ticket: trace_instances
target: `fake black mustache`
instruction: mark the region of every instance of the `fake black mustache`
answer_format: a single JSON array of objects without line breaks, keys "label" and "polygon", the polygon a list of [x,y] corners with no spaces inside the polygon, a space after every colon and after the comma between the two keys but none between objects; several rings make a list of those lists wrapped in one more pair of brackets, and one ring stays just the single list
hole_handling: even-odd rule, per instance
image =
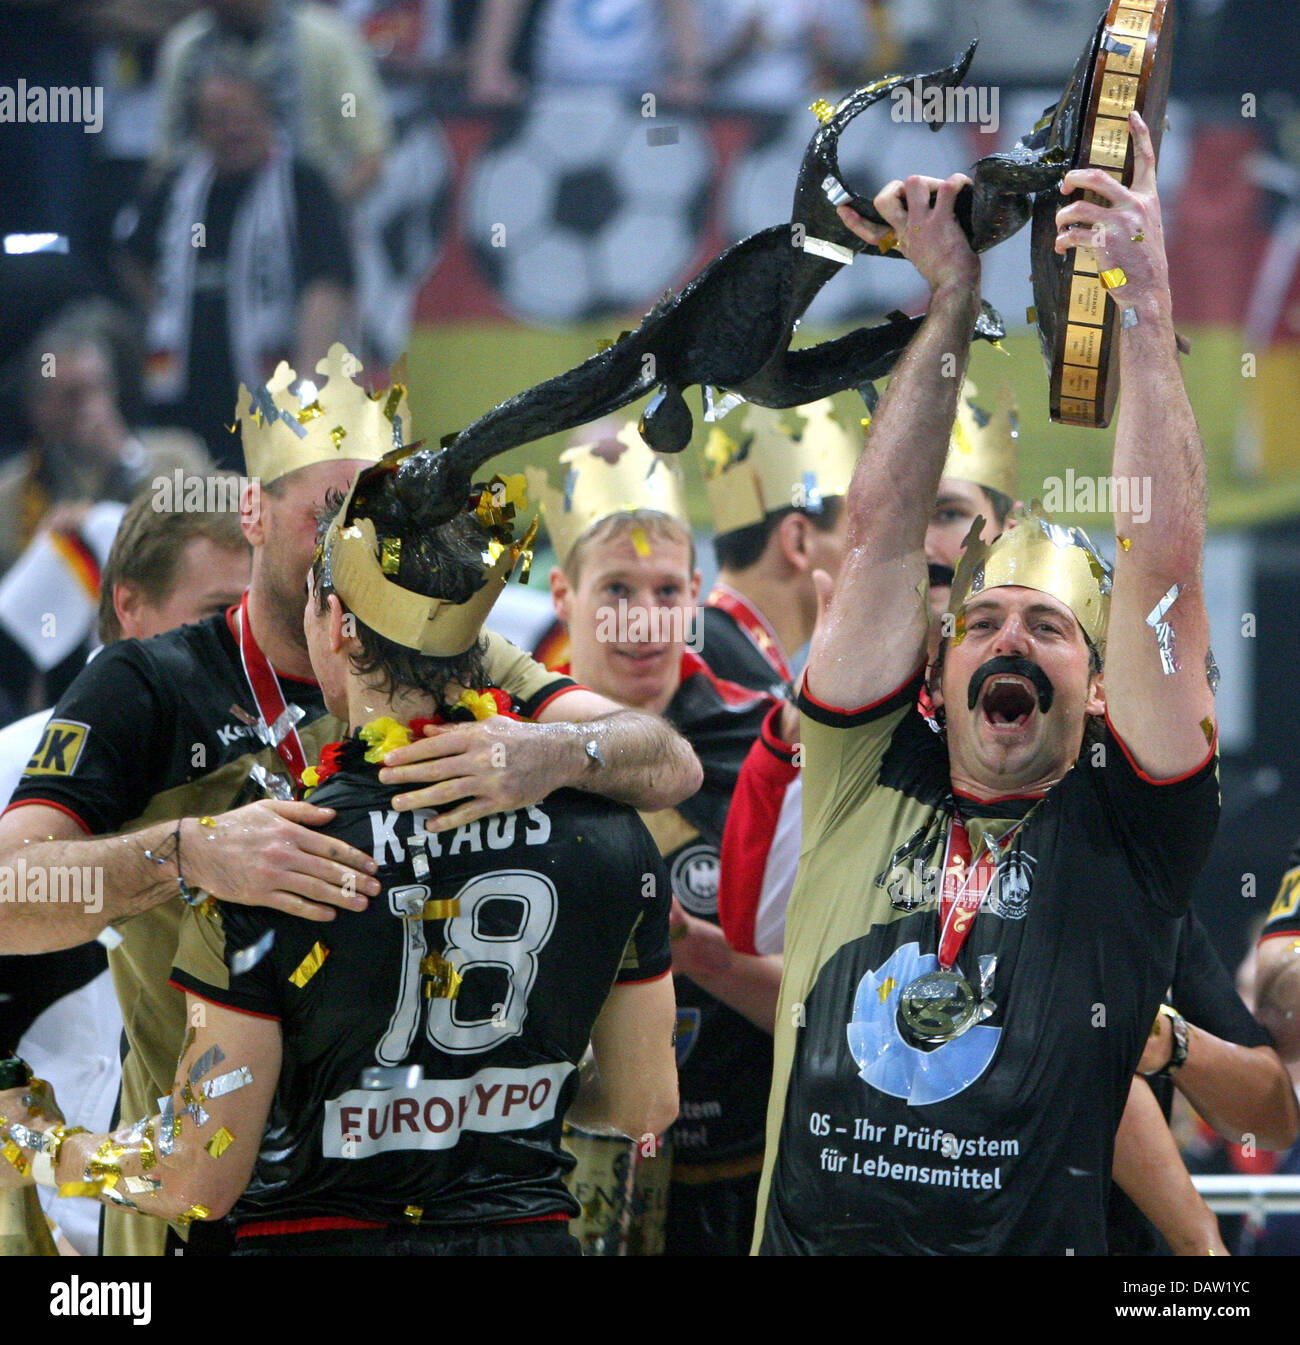
[{"label": "fake black mustache", "polygon": [[1048,712],[1054,697],[1054,687],[1050,680],[1039,666],[1020,656],[996,656],[980,666],[972,676],[968,687],[968,708],[974,710],[983,685],[990,677],[1008,674],[1020,676],[1029,680],[1038,692],[1039,709],[1044,713]]},{"label": "fake black mustache", "polygon": [[929,583],[931,588],[944,587],[951,587],[955,572],[953,568],[935,563],[928,564]]}]

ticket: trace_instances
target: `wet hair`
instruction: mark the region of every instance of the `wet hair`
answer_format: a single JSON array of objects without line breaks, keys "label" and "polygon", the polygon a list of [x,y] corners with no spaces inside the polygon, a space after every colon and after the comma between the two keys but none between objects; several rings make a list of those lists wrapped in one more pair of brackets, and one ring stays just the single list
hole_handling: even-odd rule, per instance
[{"label": "wet hair", "polygon": [[802,513],[820,532],[830,532],[837,526],[844,502],[841,496],[824,499],[821,508],[816,511],[805,508],[785,507],[768,514],[759,522],[715,536],[714,547],[719,567],[739,571],[746,570],[758,562],[767,547],[770,538],[784,518],[793,513]]},{"label": "wet hair", "polygon": [[[430,470],[434,452],[420,452],[404,460],[398,468],[388,465],[366,470],[353,502],[349,518],[367,518],[374,524],[378,538],[401,540],[398,570],[387,577],[409,591],[459,604],[468,600],[484,584],[483,554],[492,541],[491,533],[470,514],[462,512],[448,522],[430,526],[420,502],[434,499],[433,487],[420,488]],[[426,655],[385,638],[353,613],[360,650],[352,655],[352,668],[361,677],[375,676],[378,686],[389,694],[408,689],[423,693],[441,705],[450,684],[477,690],[486,683],[485,642],[481,635],[464,653],[446,658]],[[324,573],[324,553],[319,547],[312,569],[316,608],[324,613],[332,587]],[[318,539],[321,543],[344,500],[342,491],[329,494],[318,527]]]},{"label": "wet hair", "polygon": [[693,575],[695,568],[695,552],[693,536],[687,526],[671,516],[653,510],[640,509],[611,515],[600,520],[581,536],[572,548],[562,567],[571,584],[578,585],[584,553],[591,545],[623,535],[639,527],[653,539],[685,542],[688,547],[688,571]]}]

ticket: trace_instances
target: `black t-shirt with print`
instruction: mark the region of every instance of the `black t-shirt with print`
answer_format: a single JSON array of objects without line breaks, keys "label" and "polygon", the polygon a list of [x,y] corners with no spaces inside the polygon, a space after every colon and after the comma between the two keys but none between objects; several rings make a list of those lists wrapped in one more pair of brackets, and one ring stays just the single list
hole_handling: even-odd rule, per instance
[{"label": "black t-shirt with print", "polygon": [[1095,1254],[1106,1250],[1105,1215],[1114,1136],[1154,1013],[1169,985],[1180,921],[1192,881],[1211,843],[1219,808],[1214,760],[1174,782],[1150,783],[1109,730],[1042,799],[957,800],[977,855],[984,835],[1007,846],[955,965],[973,986],[985,979],[992,1012],[961,1035],[932,1048],[905,1036],[899,1013],[900,991],[937,965],[938,905],[924,869],[941,866],[953,800],[946,748],[916,711],[919,678],[879,704],[852,713],[829,710],[806,695],[801,703],[805,801],[804,866],[790,906],[777,1048],[778,1150],[768,1173],[761,1249],[766,1253]]},{"label": "black t-shirt with print", "polygon": [[[558,791],[536,806],[484,819],[439,837],[425,833],[419,813],[397,814],[387,806],[400,786],[382,786],[355,738],[344,747],[343,768],[312,794],[312,801],[338,810],[326,832],[374,856],[384,890],[365,910],[322,927],[273,910],[223,905],[217,921],[195,914],[186,925],[174,975],[175,984],[232,1009],[281,1020],[284,1059],[255,1171],[233,1214],[236,1221],[342,1216],[401,1224],[415,1206],[422,1224],[461,1225],[578,1213],[561,1180],[574,1162],[560,1146],[562,1120],[577,1088],[577,1065],[612,984],[656,979],[670,969],[667,883],[651,838],[632,811],[586,792]],[[443,960],[456,965],[462,980],[454,997],[425,994]],[[268,953],[241,975],[230,967],[236,951],[256,945],[270,931],[275,937]],[[376,1080],[365,1072],[385,1068],[393,1072]]]}]

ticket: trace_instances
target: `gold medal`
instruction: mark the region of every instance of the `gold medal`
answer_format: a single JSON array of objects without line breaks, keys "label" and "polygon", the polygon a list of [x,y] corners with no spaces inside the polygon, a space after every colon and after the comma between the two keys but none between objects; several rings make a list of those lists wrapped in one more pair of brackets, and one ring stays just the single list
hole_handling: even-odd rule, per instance
[{"label": "gold medal", "polygon": [[979,1020],[980,1001],[970,983],[956,971],[938,970],[916,977],[899,994],[899,1014],[910,1035],[917,1041],[932,1044],[947,1042],[961,1035]]}]

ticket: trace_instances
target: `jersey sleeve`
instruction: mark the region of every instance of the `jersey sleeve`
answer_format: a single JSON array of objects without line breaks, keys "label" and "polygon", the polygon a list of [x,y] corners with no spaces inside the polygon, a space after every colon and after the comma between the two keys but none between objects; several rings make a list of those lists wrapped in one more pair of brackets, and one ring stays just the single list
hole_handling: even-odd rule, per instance
[{"label": "jersey sleeve", "polygon": [[112,833],[142,814],[165,773],[173,744],[168,733],[174,725],[172,690],[163,678],[153,676],[139,641],[127,640],[106,648],[80,672],[57,704],[13,794],[10,808],[37,803],[49,805],[74,817],[90,835]]},{"label": "jersey sleeve", "polygon": [[[777,704],[763,721],[761,733],[743,763],[727,816],[721,847],[718,907],[719,921],[730,946],[742,953],[757,954],[756,930],[774,854],[773,846],[788,790],[798,776],[794,745],[783,742],[774,732],[774,723],[781,710]],[[792,887],[797,850],[788,876]]]},{"label": "jersey sleeve", "polygon": [[[282,985],[284,978],[277,974],[278,959],[271,955],[275,945],[276,923],[270,911],[213,902],[207,909],[188,908],[184,914],[171,981],[178,988],[221,1006],[263,1017],[279,1019],[283,1016]],[[253,963],[236,972],[232,967],[247,960]],[[234,962],[241,950],[246,956]]]},{"label": "jersey sleeve", "polygon": [[1122,741],[1107,721],[1105,736],[1095,742],[1085,742],[1078,763],[1091,773],[1111,828],[1121,841],[1142,881],[1142,889],[1166,912],[1181,916],[1190,900],[1192,884],[1208,856],[1218,822],[1220,803],[1217,770],[1217,750],[1211,748],[1204,763],[1184,775],[1157,782],[1139,767]]},{"label": "jersey sleeve", "polygon": [[1242,1001],[1231,974],[1195,913],[1190,910],[1184,919],[1177,952],[1171,998],[1172,1005],[1191,1024],[1225,1041],[1247,1047],[1273,1044],[1270,1035],[1255,1019]]},{"label": "jersey sleeve", "polygon": [[1298,840],[1290,853],[1278,892],[1269,910],[1264,928],[1260,936],[1261,940],[1288,935],[1300,935],[1300,840]]},{"label": "jersey sleeve", "polygon": [[503,637],[491,631],[484,631],[486,642],[485,667],[488,683],[506,692],[519,707],[524,718],[534,718],[555,697],[578,686],[572,679],[552,672]]},{"label": "jersey sleeve", "polygon": [[918,670],[906,683],[878,701],[849,710],[826,705],[816,698],[814,686],[807,677],[798,702],[800,713],[800,749],[804,800],[802,851],[818,844],[848,813],[859,805],[864,794],[879,782],[881,767],[895,734],[909,714],[915,714],[917,698],[922,685],[923,668]]},{"label": "jersey sleeve", "polygon": [[671,906],[671,887],[668,872],[648,834],[641,849],[641,869],[639,880],[643,903],[625,949],[623,959],[615,978],[615,984],[627,984],[658,979],[670,970],[672,959],[669,932],[669,917]]}]

